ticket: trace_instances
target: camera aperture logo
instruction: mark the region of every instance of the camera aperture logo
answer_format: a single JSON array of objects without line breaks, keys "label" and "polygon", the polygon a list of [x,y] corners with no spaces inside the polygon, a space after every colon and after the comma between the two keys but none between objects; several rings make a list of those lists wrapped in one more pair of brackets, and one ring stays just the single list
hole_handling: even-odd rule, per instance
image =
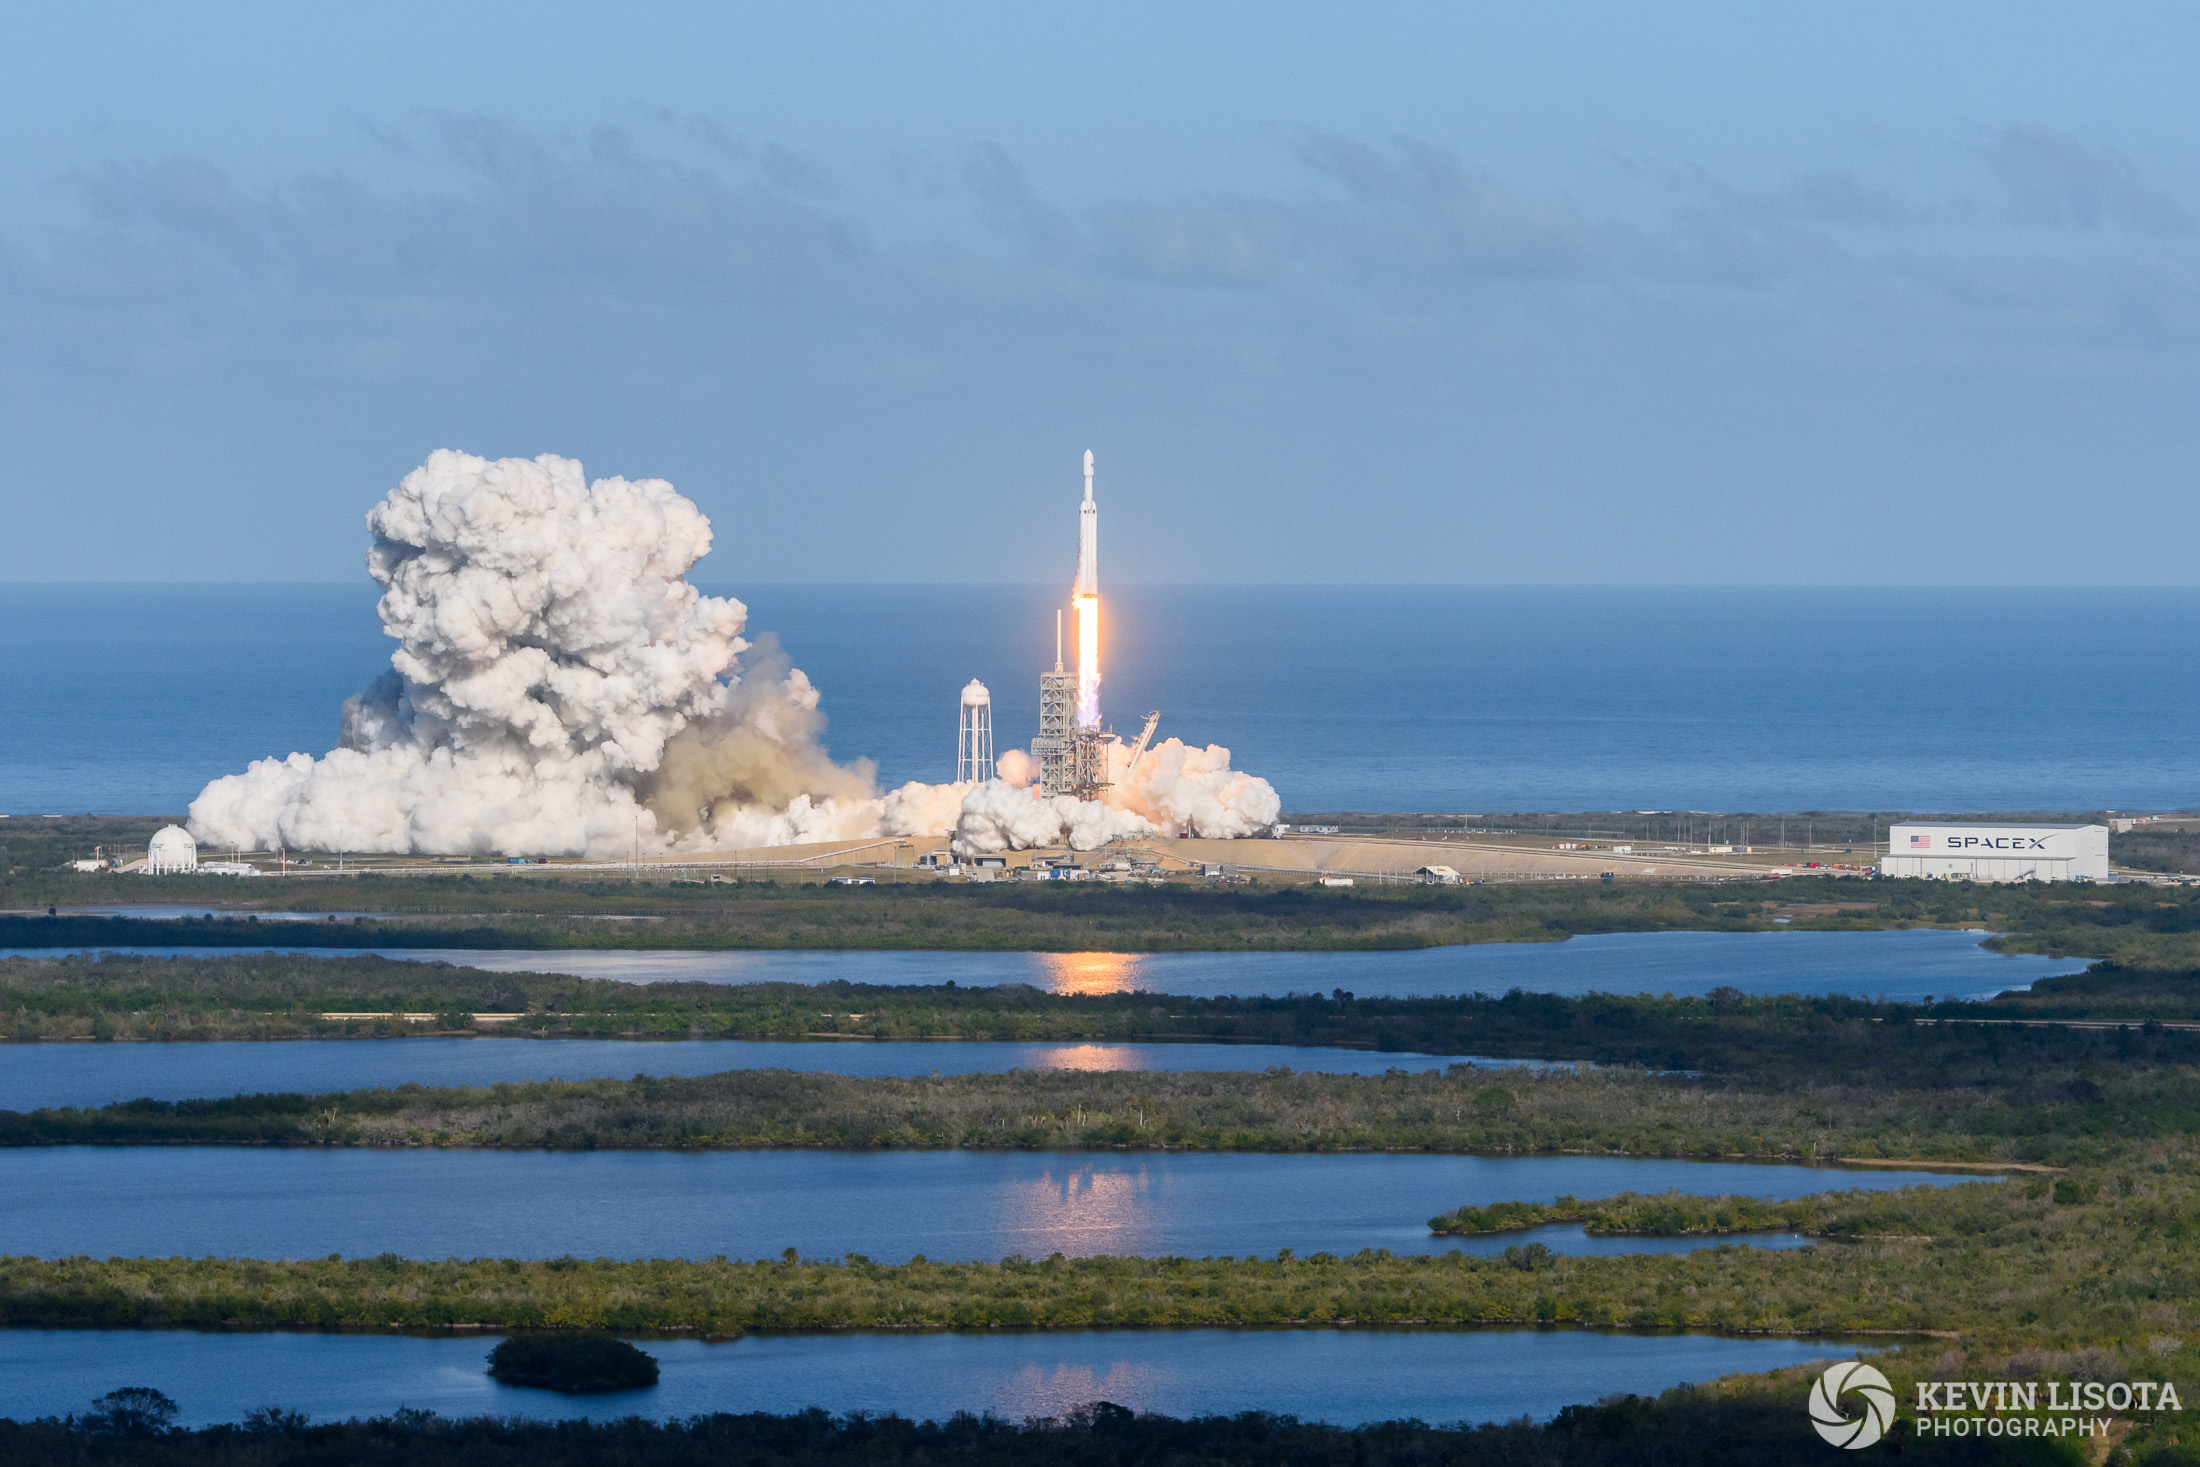
[{"label": "camera aperture logo", "polygon": [[[1890,1382],[1879,1370],[1867,1364],[1854,1360],[1835,1363],[1822,1374],[1812,1389],[1809,1406],[1811,1422],[1822,1439],[1838,1448],[1861,1449],[1878,1443],[1895,1418],[1896,1398]],[[1843,1409],[1842,1396],[1852,1393],[1857,1397],[1861,1414],[1852,1418]]]},{"label": "camera aperture logo", "polygon": [[[2005,1381],[1918,1381],[1915,1426],[1918,1437],[2107,1437],[2114,1417],[2089,1414],[2098,1411],[2182,1412],[2183,1406],[2174,1381]],[[1831,1446],[1854,1450],[1878,1444],[1897,1418],[1897,1401],[1890,1381],[1877,1368],[1851,1359],[1829,1366],[1811,1387],[1808,1411],[1814,1430]],[[2033,1414],[2084,1411],[2082,1415]]]}]

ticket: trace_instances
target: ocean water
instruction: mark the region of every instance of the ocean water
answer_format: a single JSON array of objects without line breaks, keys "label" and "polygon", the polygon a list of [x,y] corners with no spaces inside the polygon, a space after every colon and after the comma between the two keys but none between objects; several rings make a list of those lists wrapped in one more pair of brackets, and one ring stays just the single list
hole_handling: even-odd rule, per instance
[{"label": "ocean water", "polygon": [[0,1255],[296,1257],[398,1255],[412,1257],[776,1258],[789,1245],[816,1259],[858,1252],[879,1261],[998,1259],[1008,1255],[1269,1256],[1285,1246],[1306,1253],[1497,1251],[1526,1239],[1580,1254],[1686,1251],[1718,1240],[1586,1237],[1577,1227],[1475,1239],[1433,1238],[1426,1220],[1462,1205],[1664,1191],[1785,1199],[1824,1191],[1977,1181],[1963,1174],[1607,1156],[900,1150],[544,1151],[92,1146],[0,1149]]},{"label": "ocean water", "polygon": [[26,1420],[88,1409],[96,1396],[122,1385],[148,1384],[177,1400],[185,1426],[235,1422],[255,1408],[275,1403],[321,1421],[384,1415],[404,1406],[458,1418],[488,1415],[559,1419],[676,1418],[715,1412],[795,1412],[810,1406],[940,1420],[962,1410],[1005,1417],[1055,1416],[1096,1400],[1180,1417],[1264,1410],[1346,1425],[1411,1417],[1437,1424],[1549,1417],[1565,1406],[1619,1392],[1654,1395],[1675,1385],[1859,1354],[1857,1345],[1829,1339],[1544,1330],[1121,1330],[753,1335],[730,1343],[641,1336],[634,1341],[659,1359],[662,1375],[655,1388],[596,1396],[567,1396],[501,1385],[487,1378],[483,1364],[498,1334],[426,1337],[182,1331],[0,1330],[0,1416]]},{"label": "ocean water", "polygon": [[[1106,599],[1103,705],[1118,728],[1158,707],[1164,734],[1230,746],[1241,766],[1272,779],[1289,810],[1804,809],[2014,810],[2163,809],[2200,805],[2192,729],[2200,728],[2200,681],[2176,674],[2200,660],[2200,591],[1982,588],[1787,592],[1776,588],[1578,588],[1122,587]],[[288,586],[0,586],[0,813],[179,812],[205,781],[265,755],[325,751],[335,739],[340,702],[388,665],[371,583]],[[1036,731],[1036,674],[1052,660],[1054,587],[710,586],[738,594],[822,689],[836,756],[874,759],[884,782],[950,778],[957,689],[974,675],[994,688],[998,744],[1021,745]]]}]

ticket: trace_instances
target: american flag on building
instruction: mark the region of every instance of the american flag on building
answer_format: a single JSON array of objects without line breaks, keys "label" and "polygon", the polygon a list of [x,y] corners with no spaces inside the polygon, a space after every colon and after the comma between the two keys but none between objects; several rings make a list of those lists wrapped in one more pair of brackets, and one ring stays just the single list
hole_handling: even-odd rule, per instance
[{"label": "american flag on building", "polygon": [[1929,847],[1930,839],[1929,835],[1912,834],[1909,838],[1909,844],[1911,848]]}]

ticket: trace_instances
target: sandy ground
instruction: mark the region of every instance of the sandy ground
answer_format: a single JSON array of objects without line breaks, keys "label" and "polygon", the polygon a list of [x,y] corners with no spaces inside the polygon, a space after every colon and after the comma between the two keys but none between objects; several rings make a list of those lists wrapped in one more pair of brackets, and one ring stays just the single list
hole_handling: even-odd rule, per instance
[{"label": "sandy ground", "polygon": [[[1424,865],[1450,866],[1464,878],[1598,878],[1609,870],[1615,877],[1736,878],[1785,870],[1794,853],[1706,854],[1659,851],[1561,850],[1553,843],[1510,842],[1503,839],[1435,840],[1355,836],[1228,840],[1150,839],[1129,842],[1105,852],[1036,851],[1011,853],[1011,866],[1029,865],[1035,858],[1074,856],[1081,861],[1103,861],[1112,856],[1148,857],[1172,872],[1230,864],[1241,872],[1314,877],[1326,875],[1375,880],[1413,879]],[[947,841],[939,838],[886,838],[645,858],[644,867],[732,868],[743,866],[817,869],[915,866],[920,857],[943,850]],[[1861,853],[1829,858],[1860,865],[1871,858]]]}]

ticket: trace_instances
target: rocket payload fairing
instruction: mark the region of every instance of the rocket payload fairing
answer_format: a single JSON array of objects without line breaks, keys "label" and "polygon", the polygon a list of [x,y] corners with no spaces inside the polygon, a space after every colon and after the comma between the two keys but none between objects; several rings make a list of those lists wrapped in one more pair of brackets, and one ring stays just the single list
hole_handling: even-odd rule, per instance
[{"label": "rocket payload fairing", "polygon": [[1088,449],[1083,456],[1084,494],[1079,513],[1079,547],[1076,577],[1072,597],[1097,596],[1097,509],[1093,494],[1094,454]]}]

